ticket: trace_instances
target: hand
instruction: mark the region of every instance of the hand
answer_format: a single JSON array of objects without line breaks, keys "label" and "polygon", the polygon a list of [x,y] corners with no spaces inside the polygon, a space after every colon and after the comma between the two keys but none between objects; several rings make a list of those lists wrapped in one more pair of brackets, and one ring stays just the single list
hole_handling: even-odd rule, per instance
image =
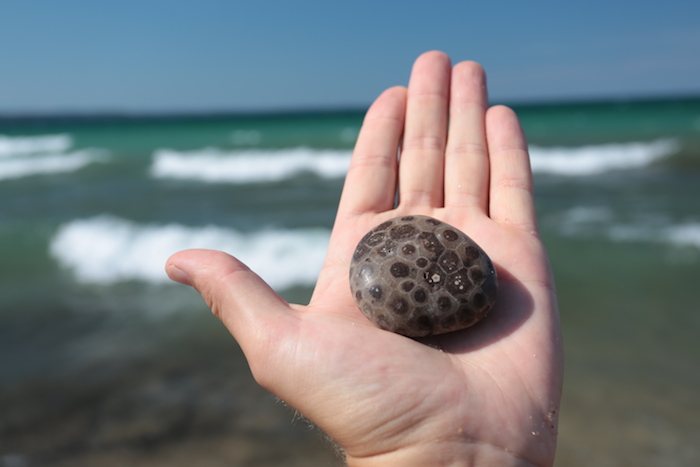
[{"label": "hand", "polygon": [[[169,259],[166,269],[172,279],[194,286],[241,346],[256,380],[324,430],[344,451],[349,465],[549,465],[553,464],[562,378],[562,351],[554,286],[548,260],[537,231],[527,145],[515,113],[503,106],[488,108],[484,71],[475,62],[462,62],[452,68],[448,56],[431,51],[416,59],[408,88],[397,87],[386,90],[367,111],[345,183],[324,266],[308,307],[288,304],[242,263],[225,253],[201,250],[182,251]],[[378,329],[360,313],[351,296],[348,280],[349,262],[357,242],[369,229],[390,218],[409,214],[427,214],[458,227],[482,246],[496,265],[500,284],[496,306],[485,320],[463,331],[416,340]]]}]

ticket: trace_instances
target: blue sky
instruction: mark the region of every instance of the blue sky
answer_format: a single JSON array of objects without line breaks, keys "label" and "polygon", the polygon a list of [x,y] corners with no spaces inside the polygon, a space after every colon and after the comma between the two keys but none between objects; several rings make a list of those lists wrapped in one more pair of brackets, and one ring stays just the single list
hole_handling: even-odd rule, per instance
[{"label": "blue sky", "polygon": [[510,102],[683,94],[700,94],[700,2],[692,0],[638,1],[593,0],[585,2],[355,0],[351,1],[259,0],[119,0],[4,0],[0,6],[0,114],[40,112],[103,112],[236,111],[308,108],[365,107],[384,89],[395,84],[406,84],[412,61],[421,52],[437,48],[450,54],[455,61],[470,59],[479,61],[486,68],[493,101]]}]

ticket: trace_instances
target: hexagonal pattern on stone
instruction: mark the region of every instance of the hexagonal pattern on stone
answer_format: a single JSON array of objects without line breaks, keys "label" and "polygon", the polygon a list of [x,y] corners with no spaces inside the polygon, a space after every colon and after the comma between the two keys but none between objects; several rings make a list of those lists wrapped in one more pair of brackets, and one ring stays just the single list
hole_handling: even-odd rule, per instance
[{"label": "hexagonal pattern on stone", "polygon": [[356,247],[350,267],[350,286],[359,308],[367,318],[381,328],[412,337],[440,334],[466,328],[474,324],[486,316],[495,302],[498,286],[496,271],[488,255],[469,237],[457,229],[439,220],[426,216],[413,215],[395,218],[381,224],[366,234]]}]

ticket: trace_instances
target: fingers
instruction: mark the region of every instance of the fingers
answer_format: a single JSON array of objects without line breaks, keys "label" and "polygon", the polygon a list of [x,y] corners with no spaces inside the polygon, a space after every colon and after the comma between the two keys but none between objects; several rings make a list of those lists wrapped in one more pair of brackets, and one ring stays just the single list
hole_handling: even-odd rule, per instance
[{"label": "fingers", "polygon": [[485,73],[481,66],[474,62],[461,62],[453,67],[451,85],[449,134],[445,159],[445,206],[472,208],[487,213],[489,181],[489,161],[485,130],[485,114],[488,104]]},{"label": "fingers", "polygon": [[401,86],[389,89],[380,95],[367,112],[357,141],[339,205],[339,215],[361,214],[365,212],[379,212],[392,209],[395,198],[399,143],[403,131],[406,101],[406,89]]},{"label": "fingers", "polygon": [[274,330],[281,328],[289,317],[290,306],[270,288],[265,282],[242,263],[231,256],[222,252],[207,250],[186,250],[178,253],[170,257],[166,264],[166,271],[171,279],[192,286],[200,293],[215,316],[219,318],[239,343],[247,355],[260,347],[274,335]]},{"label": "fingers", "polygon": [[[503,224],[510,224],[529,230],[537,230],[527,144],[517,118],[509,108],[499,106],[489,109],[485,73],[476,62],[462,62],[451,68],[449,57],[440,52],[427,52],[415,61],[408,89],[397,87],[385,91],[369,109],[359,136],[339,207],[339,215],[389,211],[393,208],[397,184],[400,206],[412,210],[446,207],[480,212]],[[396,161],[401,138],[401,154]]]},{"label": "fingers", "polygon": [[405,131],[399,165],[399,204],[408,207],[440,207],[443,203],[444,156],[447,135],[447,124],[449,89],[451,66],[449,57],[440,52],[428,52],[419,57],[415,62],[409,83],[407,103]]},{"label": "fingers", "polygon": [[486,118],[486,131],[488,143],[488,151],[490,156],[491,178],[489,197],[489,205],[490,217],[497,222],[533,232],[537,230],[537,226],[533,192],[533,185],[526,139],[516,115],[511,109],[503,106],[494,106],[487,111]]}]

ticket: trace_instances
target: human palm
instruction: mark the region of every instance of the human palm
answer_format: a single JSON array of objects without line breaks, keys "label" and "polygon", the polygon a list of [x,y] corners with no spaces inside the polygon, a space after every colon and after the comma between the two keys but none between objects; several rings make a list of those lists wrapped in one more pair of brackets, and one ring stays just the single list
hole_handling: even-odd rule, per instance
[{"label": "human palm", "polygon": [[[389,89],[378,98],[365,116],[346,181],[324,266],[309,306],[290,305],[280,298],[262,280],[234,258],[219,252],[192,250],[172,256],[167,271],[175,279],[195,286],[239,343],[258,382],[312,420],[342,447],[350,465],[469,465],[478,463],[550,465],[553,461],[562,370],[560,337],[553,282],[546,254],[537,234],[526,143],[514,113],[505,107],[488,108],[484,74],[478,65],[466,61],[452,68],[446,55],[433,51],[417,59],[408,88]],[[485,320],[463,331],[415,340],[375,328],[360,312],[351,297],[348,279],[349,263],[356,243],[371,228],[389,218],[409,214],[426,214],[462,229],[490,255],[500,279],[496,306]]]}]

